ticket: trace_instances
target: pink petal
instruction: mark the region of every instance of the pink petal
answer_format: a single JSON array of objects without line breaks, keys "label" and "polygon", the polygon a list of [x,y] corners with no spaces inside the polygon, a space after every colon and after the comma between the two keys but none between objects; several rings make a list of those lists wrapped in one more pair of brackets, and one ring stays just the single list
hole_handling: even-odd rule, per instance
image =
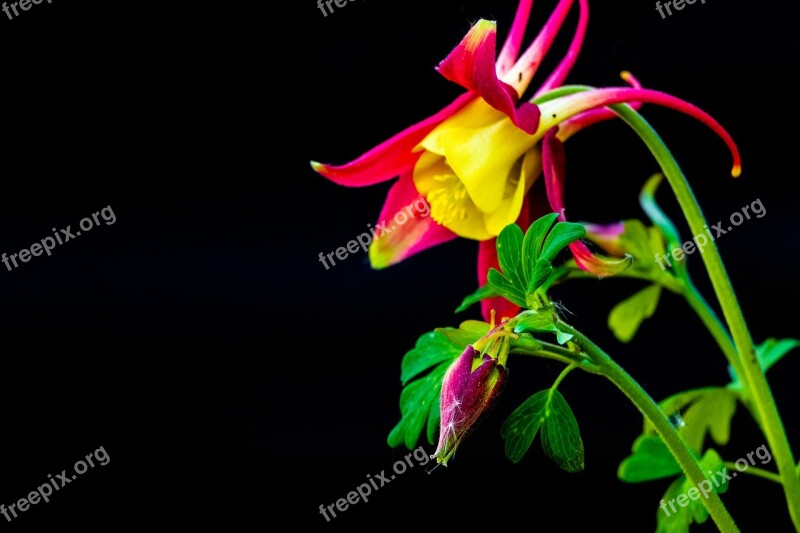
[{"label": "pink petal", "polygon": [[[471,376],[473,360],[477,353],[472,345],[468,345],[459,357],[449,367],[443,379],[441,394],[442,401],[440,407],[442,411],[451,415],[455,414],[458,410],[454,403],[462,398]],[[442,424],[452,421],[452,415],[450,420],[441,419]],[[445,430],[440,433],[444,434]]]},{"label": "pink petal", "polygon": [[620,241],[620,236],[625,232],[625,223],[620,221],[615,223],[607,224],[601,224],[583,223],[586,230],[586,238],[600,247],[606,252],[619,257],[623,257],[626,253]]},{"label": "pink petal", "polygon": [[451,364],[443,378],[440,400],[440,434],[439,443],[433,457],[437,458],[437,462],[446,466],[461,442],[471,431],[477,422],[495,403],[504,386],[508,370],[488,355],[484,355],[481,363],[473,372],[471,368],[477,353],[470,344],[458,359]]},{"label": "pink petal", "polygon": [[633,258],[629,256],[619,259],[608,258],[594,254],[590,251],[586,244],[580,241],[576,241],[569,245],[570,250],[578,266],[583,270],[591,273],[601,278],[615,275],[625,270],[632,264]]},{"label": "pink petal", "polygon": [[533,0],[520,0],[511,29],[497,60],[497,75],[501,77],[512,68],[515,61],[517,60],[529,18],[530,12],[533,4]]},{"label": "pink petal", "polygon": [[702,122],[718,135],[727,145],[733,156],[733,165],[731,173],[735,178],[741,174],[741,159],[738,148],[729,133],[710,115],[696,106],[666,93],[647,89],[621,88],[601,88],[587,91],[567,96],[541,104],[544,116],[557,115],[559,120],[564,120],[590,110],[620,103],[637,102],[651,103],[664,106],[684,113]]},{"label": "pink petal", "polygon": [[559,215],[559,220],[565,221],[564,188],[566,162],[565,157],[564,145],[556,136],[558,129],[557,127],[548,131],[545,135],[542,141],[542,160],[547,196],[551,209]]},{"label": "pink petal", "polygon": [[579,19],[575,34],[568,50],[561,62],[537,91],[536,94],[538,95],[557,87],[561,86],[573,67],[582,47],[588,24],[589,18],[589,7],[588,0],[579,0],[579,6],[580,12]]},{"label": "pink petal", "polygon": [[[618,118],[618,116],[613,110],[606,108],[594,109],[577,115],[559,124],[559,128],[558,137],[561,141],[565,141],[573,135],[590,126],[611,119]],[[634,88],[639,89],[643,87],[637,78],[627,71],[623,71],[621,74],[622,79],[627,82]],[[638,110],[644,105],[640,102],[633,102],[629,104],[634,110]]]},{"label": "pink petal", "polygon": [[624,222],[615,222],[617,223],[605,224],[596,224],[588,223],[584,224],[587,234],[592,234],[598,240],[604,241],[609,240],[617,239],[623,234],[625,229]]},{"label": "pink petal", "polygon": [[539,123],[539,111],[535,105],[525,102],[517,109],[515,104],[519,97],[514,88],[498,79],[495,64],[496,42],[496,23],[481,19],[470,30],[459,45],[441,62],[437,69],[447,79],[459,84],[480,96],[492,107],[506,114],[517,127],[529,134],[535,133]]},{"label": "pink petal", "polygon": [[430,215],[430,207],[424,197],[419,194],[414,185],[412,171],[406,171],[391,188],[382,209],[376,229],[377,237],[369,247],[369,258],[373,268],[380,269],[390,266],[426,249],[456,238],[455,234],[448,229],[436,223]]},{"label": "pink petal", "polygon": [[566,18],[574,0],[561,0],[542,30],[534,41],[510,70],[504,74],[502,81],[511,84],[521,96],[529,85],[535,73],[551,46]]},{"label": "pink petal", "polygon": [[475,98],[472,93],[464,93],[443,109],[434,115],[406,129],[349,163],[339,166],[327,165],[312,161],[311,166],[316,171],[339,185],[361,187],[375,184],[395,177],[411,169],[419,157],[421,152],[413,152],[418,144],[440,123],[454,114]]}]

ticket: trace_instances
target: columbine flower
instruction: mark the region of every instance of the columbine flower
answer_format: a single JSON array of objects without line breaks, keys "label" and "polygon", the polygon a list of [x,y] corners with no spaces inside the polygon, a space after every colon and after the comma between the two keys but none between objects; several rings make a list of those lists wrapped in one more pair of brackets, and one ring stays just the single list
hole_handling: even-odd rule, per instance
[{"label": "columbine flower", "polygon": [[441,392],[441,416],[439,441],[437,449],[433,456],[437,461],[445,466],[461,442],[473,427],[479,418],[491,407],[501,391],[506,379],[507,371],[496,359],[487,354],[482,356],[470,344],[458,359],[453,362],[444,376]]},{"label": "columbine flower", "polygon": [[[312,162],[312,168],[336,183],[347,186],[365,186],[400,177],[390,191],[379,218],[386,220],[423,196],[431,205],[432,216],[414,219],[373,242],[370,248],[370,260],[374,268],[384,268],[420,251],[462,235],[480,240],[495,236],[505,224],[517,220],[522,210],[522,201],[536,174],[535,155],[529,155],[525,168],[530,175],[522,176],[523,166],[507,161],[511,155],[495,158],[505,170],[502,179],[494,181],[503,185],[486,192],[493,198],[479,199],[480,208],[473,197],[483,196],[481,190],[470,190],[476,179],[463,179],[468,171],[459,166],[458,156],[454,151],[452,159],[460,174],[451,172],[450,162],[440,154],[452,145],[452,133],[458,134],[459,126],[465,126],[474,133],[492,135],[495,146],[507,132],[532,134],[539,126],[539,110],[534,104],[524,103],[517,108],[519,97],[526,89],[569,11],[574,0],[562,0],[541,33],[522,57],[517,60],[533,0],[521,0],[511,30],[495,64],[496,24],[482,19],[475,25],[461,43],[437,68],[444,77],[465,87],[467,91],[438,113],[410,127],[349,163],[335,166]],[[543,86],[543,91],[558,86],[572,67],[582,40],[587,18],[582,15],[578,34],[567,56]],[[421,194],[414,182],[436,181],[439,185],[427,184],[427,194]],[[445,169],[437,182],[431,173],[437,168]],[[495,211],[485,216],[481,208]],[[485,182],[485,170],[478,179]],[[511,177],[511,166],[518,167]],[[445,126],[429,137],[441,124]],[[422,147],[423,140],[432,150]],[[490,147],[481,147],[484,155]],[[523,155],[518,146],[513,149]],[[501,201],[497,202],[499,188]]]},{"label": "columbine flower", "polygon": [[[484,20],[477,22],[462,41],[437,68],[443,76],[468,90],[437,114],[409,128],[349,163],[338,167],[312,162],[312,168],[335,182],[347,186],[367,186],[399,176],[384,205],[379,219],[387,219],[424,197],[431,206],[431,217],[416,218],[371,243],[369,255],[373,268],[383,268],[423,250],[459,236],[482,241],[479,251],[479,282],[485,283],[486,267],[497,263],[494,239],[505,226],[516,221],[525,230],[531,217],[526,206],[528,191],[543,169],[541,141],[549,131],[560,127],[560,141],[589,125],[614,116],[606,107],[618,103],[654,103],[682,111],[706,123],[724,139],[734,154],[734,175],[739,173],[739,154],[730,136],[716,121],[700,109],[666,94],[637,87],[603,88],[555,98],[540,98],[540,105],[520,101],[575,0],[561,0],[538,37],[520,57],[519,51],[533,0],[521,0],[508,38],[496,61],[496,23]],[[579,0],[581,12],[577,30],[566,56],[533,97],[540,96],[561,85],[574,64],[583,41],[588,20],[588,0]],[[570,247],[580,267],[604,273],[609,267],[579,243]],[[484,300],[484,317],[499,302]],[[500,311],[500,316],[512,316],[516,309]]]}]

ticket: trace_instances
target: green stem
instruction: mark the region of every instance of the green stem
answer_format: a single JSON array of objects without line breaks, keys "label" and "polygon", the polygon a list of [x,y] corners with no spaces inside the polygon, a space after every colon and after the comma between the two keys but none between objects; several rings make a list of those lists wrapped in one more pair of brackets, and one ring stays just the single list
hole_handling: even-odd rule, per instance
[{"label": "green stem", "polygon": [[[769,471],[755,467],[748,467],[747,469],[740,472],[749,474],[758,477],[772,481],[776,483],[781,484],[781,479],[779,475]],[[738,470],[734,462],[725,462],[725,466],[727,467],[729,471]]]},{"label": "green stem", "polygon": [[559,375],[551,387],[550,392],[548,398],[548,404],[552,396],[552,393],[556,390],[565,377],[573,370],[577,368],[578,364],[574,363],[565,368]]},{"label": "green stem", "polygon": [[[576,341],[592,358],[593,362],[603,369],[605,376],[622,391],[651,423],[677,461],[686,476],[694,485],[698,485],[708,478],[692,452],[659,406],[637,382],[605,352],[582,334],[564,322],[560,322],[560,330],[574,335]],[[717,494],[713,492],[702,501],[721,533],[738,532],[738,528]]]},{"label": "green stem", "polygon": [[738,353],[731,337],[725,326],[694,284],[692,280],[688,276],[682,277],[684,286],[681,293],[709,331],[725,355],[728,361],[739,376],[743,376],[742,367],[738,357]]},{"label": "green stem", "polygon": [[[752,400],[779,471],[790,515],[796,531],[800,533],[800,485],[793,456],[781,418],[765,375],[756,357],[755,350],[743,315],[715,242],[711,240],[701,254],[725,318],[730,328],[742,370],[740,375]],[[669,182],[683,211],[693,235],[705,234],[705,220],[700,207],[681,169],[659,135],[645,119],[629,106],[619,105],[612,107],[628,125],[632,127],[645,143],[658,162]]]},{"label": "green stem", "polygon": [[590,373],[597,374],[602,374],[602,371],[587,358],[580,353],[575,352],[558,345],[529,338],[521,334],[519,338],[513,341],[511,350],[511,354],[529,355],[553,360],[561,362],[569,366],[574,365]]},{"label": "green stem", "polygon": [[[684,297],[709,331],[738,375],[742,375],[742,369],[737,352],[730,335],[725,326],[694,284],[687,272],[676,277],[668,276],[655,278],[647,273],[631,271],[620,273],[619,277],[638,279],[652,283],[656,283],[665,289],[680,295]],[[597,276],[582,270],[569,271],[569,276],[573,279],[589,279],[596,280]]]},{"label": "green stem", "polygon": [[[748,328],[715,243],[712,239],[701,255],[733,338],[742,371],[739,376],[751,398],[759,421],[775,458],[780,475],[790,515],[796,531],[800,533],[800,466],[796,466],[783,424],[763,370],[757,360]],[[671,153],[655,130],[637,111],[625,104],[609,106],[639,135],[656,159],[669,182],[694,235],[705,234],[705,219],[687,180]],[[542,102],[570,94],[595,89],[589,86],[564,86],[542,96],[537,100]]]}]

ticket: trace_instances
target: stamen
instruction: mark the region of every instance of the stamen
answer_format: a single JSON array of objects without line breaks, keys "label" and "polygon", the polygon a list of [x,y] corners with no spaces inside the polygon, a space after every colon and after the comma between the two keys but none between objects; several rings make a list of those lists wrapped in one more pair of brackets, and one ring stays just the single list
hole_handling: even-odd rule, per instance
[{"label": "stamen", "polygon": [[435,175],[432,180],[437,184],[427,195],[427,200],[431,207],[431,215],[434,220],[440,224],[445,226],[465,219],[467,214],[467,207],[471,200],[464,185],[456,175],[451,173]]}]

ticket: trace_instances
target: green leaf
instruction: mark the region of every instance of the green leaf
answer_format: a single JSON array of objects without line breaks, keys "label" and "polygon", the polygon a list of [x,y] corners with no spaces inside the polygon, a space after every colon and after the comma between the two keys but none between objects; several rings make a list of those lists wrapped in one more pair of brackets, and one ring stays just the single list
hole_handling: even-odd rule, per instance
[{"label": "green leaf", "polygon": [[653,226],[647,227],[650,250],[650,253],[654,258],[659,255],[665,255],[667,250],[664,237],[658,227]]},{"label": "green leaf", "polygon": [[521,258],[524,235],[519,226],[515,224],[509,224],[500,233],[497,238],[496,245],[499,263],[503,274],[516,287],[524,292],[526,285],[524,271],[523,273]]},{"label": "green leaf", "polygon": [[664,238],[658,228],[645,226],[641,221],[633,219],[624,220],[624,232],[619,236],[617,246],[626,253],[633,257],[633,262],[629,269],[629,276],[649,280],[663,284],[674,283],[672,275],[664,270],[656,259],[665,253]]},{"label": "green leaf", "polygon": [[536,263],[526,291],[527,296],[533,293],[546,282],[552,272],[552,266],[549,260],[541,258]]},{"label": "green leaf", "polygon": [[557,342],[562,345],[566,344],[567,342],[571,340],[574,336],[573,334],[563,332],[559,330],[556,333],[557,338]]},{"label": "green leaf", "polygon": [[437,393],[434,397],[434,401],[430,408],[427,423],[427,432],[426,436],[429,444],[435,444],[435,439],[438,428],[439,430],[441,415],[441,394]]},{"label": "green leaf", "polygon": [[468,320],[461,323],[458,328],[447,327],[445,328],[436,328],[434,331],[443,335],[458,348],[459,356],[467,346],[474,343],[489,332],[490,326],[488,323],[476,320]]},{"label": "green leaf", "polygon": [[784,356],[790,351],[795,348],[800,347],[800,340],[794,339],[784,339],[778,340],[774,338],[770,338],[756,347],[756,351],[758,359],[765,372],[767,371]]},{"label": "green leaf", "polygon": [[[800,347],[800,341],[792,338],[782,339],[770,338],[755,347],[757,359],[762,369],[766,372],[790,351],[795,348]],[[740,390],[744,387],[733,369],[729,368],[730,373],[732,377],[732,381],[728,388],[736,390]]]},{"label": "green leaf", "polygon": [[525,233],[515,224],[507,225],[501,232],[497,239],[497,251],[500,270],[490,269],[488,276],[488,289],[481,289],[466,298],[457,312],[490,295],[499,295],[522,307],[528,307],[528,297],[547,282],[553,272],[551,262],[564,247],[585,235],[585,228],[580,224],[561,222],[556,223],[558,213],[551,213],[536,220]]},{"label": "green leaf", "polygon": [[546,238],[540,257],[549,261],[553,261],[560,251],[573,242],[585,236],[585,228],[582,224],[566,222],[558,222]]},{"label": "green leaf", "polygon": [[577,421],[572,410],[561,394],[557,390],[553,392],[549,415],[544,420],[542,431],[542,444],[546,455],[552,459],[564,470],[574,473],[584,469],[584,448]]},{"label": "green leaf", "polygon": [[510,415],[501,427],[501,434],[505,441],[505,453],[510,461],[518,463],[527,452],[531,445],[543,421],[547,406],[550,389],[539,392],[531,396]]},{"label": "green leaf", "polygon": [[639,199],[641,206],[653,224],[658,228],[668,244],[668,248],[671,249],[680,246],[680,241],[679,232],[671,220],[658,205],[655,200],[655,196],[657,189],[664,177],[662,174],[656,174],[647,180],[641,191]]},{"label": "green leaf", "polygon": [[651,251],[651,237],[646,226],[641,221],[634,219],[630,219],[623,222],[624,228],[623,232],[619,237],[619,244],[625,251],[633,256],[635,261],[634,265],[641,269],[644,265],[648,269],[655,265],[653,254]]},{"label": "green leaf", "polygon": [[556,315],[554,307],[547,307],[545,308],[540,308],[534,311],[527,311],[522,313],[517,317],[514,328],[514,333],[555,333],[559,344],[564,344],[573,338],[572,334],[561,332],[556,325]]},{"label": "green leaf", "polygon": [[618,476],[620,480],[630,483],[636,483],[669,477],[681,473],[681,468],[660,437],[656,435],[640,435],[636,440],[632,448],[632,455],[623,460],[618,469]]},{"label": "green leaf", "polygon": [[524,292],[520,291],[511,281],[498,271],[492,267],[488,274],[488,281],[494,290],[498,295],[503,297],[515,304],[521,307],[525,307],[526,305]]},{"label": "green leaf", "polygon": [[608,326],[620,341],[626,343],[632,339],[643,321],[654,314],[661,294],[661,287],[654,284],[645,288],[619,303],[611,311],[608,318]]},{"label": "green leaf", "polygon": [[[448,361],[439,365],[428,375],[407,385],[402,392],[400,398],[401,419],[389,434],[387,441],[390,447],[397,447],[403,444],[409,449],[413,449],[417,444],[424,425],[431,419],[435,420],[436,416],[431,416],[430,411],[439,403],[435,400],[440,395],[443,377],[452,361]],[[431,431],[429,427],[428,436],[430,441]]]},{"label": "green leaf", "polygon": [[681,476],[670,485],[660,503],[657,513],[657,533],[689,533],[692,523],[703,524],[708,518],[708,513],[701,501],[704,497],[702,490],[711,491],[721,494],[727,491],[728,485],[726,477],[717,475],[717,473],[725,468],[723,460],[715,450],[709,448],[700,461],[703,471],[710,472],[709,479],[696,486],[688,480],[685,476]]},{"label": "green leaf", "polygon": [[558,331],[555,325],[556,317],[555,311],[553,307],[547,307],[545,308],[540,308],[534,311],[526,311],[518,315],[514,323],[514,333],[519,333],[532,332],[537,333],[550,332],[554,333]]},{"label": "green leaf", "polygon": [[[732,419],[736,409],[738,396],[737,392],[726,388],[716,387],[709,387],[681,392],[658,403],[665,414],[678,420],[677,429],[689,447],[698,454],[703,448],[706,435],[710,435],[714,442],[719,445],[726,445],[730,439]],[[650,423],[646,421],[645,432],[653,434],[655,430]]]},{"label": "green leaf", "polygon": [[558,213],[551,213],[538,219],[532,223],[525,235],[522,248],[522,262],[525,280],[529,282],[533,276],[534,267],[540,256],[540,252],[548,232],[555,222],[558,217]]},{"label": "green leaf", "polygon": [[455,344],[439,331],[432,331],[421,336],[413,349],[406,353],[401,364],[401,380],[404,385],[415,376],[435,365],[444,361],[451,361],[462,353],[467,344],[460,346]]},{"label": "green leaf", "polygon": [[688,407],[683,415],[684,425],[679,429],[685,440],[693,449],[700,450],[703,445],[707,432],[716,444],[725,445],[729,442],[731,431],[731,422],[737,406],[736,400],[737,396],[734,392],[724,389],[709,390]]},{"label": "green leaf", "polygon": [[528,450],[540,428],[542,429],[542,445],[546,455],[552,459],[565,470],[576,473],[584,468],[584,449],[577,422],[572,411],[563,396],[556,390],[548,389],[534,394],[512,413],[502,426],[501,433],[506,442],[505,451],[508,458],[515,463],[519,462]]},{"label": "green leaf", "polygon": [[464,298],[460,306],[455,310],[456,314],[464,311],[476,303],[488,298],[492,298],[498,296],[491,285],[487,284],[479,288],[473,293]]}]

